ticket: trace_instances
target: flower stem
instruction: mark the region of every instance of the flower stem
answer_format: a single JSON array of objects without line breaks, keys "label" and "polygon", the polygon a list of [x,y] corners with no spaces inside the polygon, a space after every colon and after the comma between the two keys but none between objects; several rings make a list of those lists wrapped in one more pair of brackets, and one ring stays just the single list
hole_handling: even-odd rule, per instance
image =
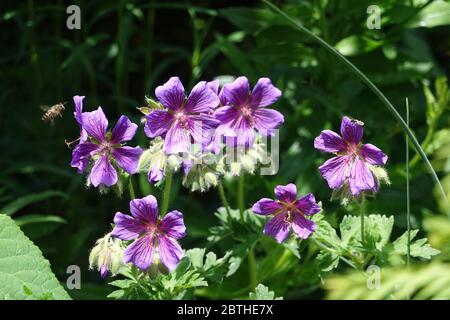
[{"label": "flower stem", "polygon": [[238,184],[238,197],[237,199],[240,217],[241,220],[244,221],[244,183],[245,181],[243,172],[242,171],[240,177],[239,175]]},{"label": "flower stem", "polygon": [[226,196],[223,186],[222,182],[219,179],[218,185],[218,189],[219,193],[222,203],[226,210],[227,214],[229,217],[231,216],[230,207],[228,202]]},{"label": "flower stem", "polygon": [[364,232],[365,208],[365,195],[363,192],[362,195],[360,207],[360,211],[361,229],[361,243],[364,244],[365,240],[365,235],[364,237],[365,231]]},{"label": "flower stem", "polygon": [[163,198],[163,204],[161,208],[161,214],[165,214],[167,212],[169,205],[170,195],[172,180],[173,171],[169,169],[166,173],[165,180],[165,184]]},{"label": "flower stem", "polygon": [[[409,179],[410,177],[409,146],[409,140],[407,135],[405,136],[406,142],[405,154],[406,156],[406,198],[407,220],[407,262],[406,262],[408,269],[410,266],[410,245],[411,237],[410,214],[410,183]],[[407,98],[406,100],[406,122],[409,127],[409,102]]]},{"label": "flower stem", "polygon": [[254,251],[252,246],[249,251],[248,258],[249,273],[250,285],[250,291],[254,291],[256,287],[257,283],[257,278],[256,265]]},{"label": "flower stem", "polygon": [[129,176],[128,184],[128,188],[131,201],[132,200],[136,198],[132,180],[132,176]]}]

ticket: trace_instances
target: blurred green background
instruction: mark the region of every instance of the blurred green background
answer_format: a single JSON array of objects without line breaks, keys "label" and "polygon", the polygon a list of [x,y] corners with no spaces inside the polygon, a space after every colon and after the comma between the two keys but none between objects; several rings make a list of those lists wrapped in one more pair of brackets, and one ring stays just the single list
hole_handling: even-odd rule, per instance
[{"label": "blurred green background", "polygon": [[[281,129],[280,170],[276,176],[251,176],[246,179],[246,206],[263,196],[272,196],[274,185],[295,182],[300,193],[313,192],[323,203],[324,212],[330,221],[340,221],[341,217],[353,209],[328,201],[331,193],[316,168],[328,157],[314,150],[313,140],[323,128],[337,129],[344,114],[365,122],[365,140],[377,145],[389,155],[388,169],[393,185],[383,187],[377,197],[369,201],[369,212],[396,216],[395,234],[401,234],[405,228],[405,142],[401,128],[372,92],[333,57],[258,1],[73,1],[29,1],[3,2],[0,6],[0,167],[0,212],[11,215],[31,239],[40,247],[59,279],[65,280],[67,265],[78,264],[82,269],[82,290],[69,291],[74,298],[103,298],[110,289],[95,271],[87,271],[88,253],[96,239],[108,232],[115,211],[128,211],[128,197],[118,199],[113,192],[102,196],[94,189],[85,188],[85,179],[70,167],[71,152],[63,142],[78,137],[78,128],[72,116],[74,95],[85,95],[85,110],[90,111],[101,104],[112,124],[120,114],[126,114],[136,122],[141,120],[136,108],[144,103],[144,95],[153,96],[154,89],[172,76],[178,75],[188,89],[199,80],[211,80],[216,77],[246,75],[254,85],[258,77],[267,76],[283,91],[283,98],[275,105],[287,119]],[[283,9],[344,54],[382,90],[401,114],[405,115],[405,98],[409,99],[411,111],[411,127],[426,149],[450,196],[450,129],[449,95],[445,84],[450,72],[450,3],[442,0],[428,1],[417,0],[391,1],[310,0],[306,1],[274,1]],[[440,202],[431,179],[420,160],[412,160],[411,200],[414,228],[419,228],[442,253],[438,259],[448,274],[450,230],[446,205]],[[189,235],[182,243],[184,248],[205,245],[208,228],[218,222],[213,213],[221,204],[215,189],[204,194],[187,192],[177,175],[171,207],[184,212]],[[333,288],[321,288],[320,282],[309,281],[299,274],[286,286],[274,283],[271,288],[289,298],[320,298],[332,293]],[[52,124],[42,123],[40,105],[51,105],[60,102],[67,102],[63,117]],[[76,3],[81,9],[81,30],[68,30],[66,7]],[[368,5],[374,4],[381,8],[381,30],[371,30],[366,27]],[[161,192],[150,187],[144,174],[134,180],[139,195]],[[227,181],[225,186],[231,203],[235,203],[235,181]],[[144,148],[149,143],[141,128],[135,140]]]}]

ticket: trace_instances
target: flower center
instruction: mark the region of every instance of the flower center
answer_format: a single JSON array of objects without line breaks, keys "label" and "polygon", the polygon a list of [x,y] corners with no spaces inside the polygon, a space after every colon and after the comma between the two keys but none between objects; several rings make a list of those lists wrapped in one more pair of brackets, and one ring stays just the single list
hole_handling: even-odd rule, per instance
[{"label": "flower center", "polygon": [[109,155],[110,152],[113,147],[113,144],[109,141],[105,141],[100,144],[99,153],[102,155]]},{"label": "flower center", "polygon": [[182,128],[187,128],[187,123],[188,125],[187,119],[187,115],[182,112],[178,112],[176,113],[175,114],[175,118],[179,123]]},{"label": "flower center", "polygon": [[241,112],[244,117],[248,119],[250,119],[252,116],[252,109],[248,106],[245,105],[241,107]]}]

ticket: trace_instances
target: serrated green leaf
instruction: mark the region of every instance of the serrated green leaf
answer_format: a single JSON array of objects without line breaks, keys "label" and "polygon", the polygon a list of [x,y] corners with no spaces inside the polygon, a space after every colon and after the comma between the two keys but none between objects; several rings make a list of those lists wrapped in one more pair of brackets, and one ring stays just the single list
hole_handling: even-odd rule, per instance
[{"label": "serrated green leaf", "polygon": [[50,267],[50,263],[43,257],[41,252],[23,233],[11,218],[0,213],[0,299],[70,299],[70,297],[60,284],[52,272]]},{"label": "serrated green leaf", "polygon": [[275,293],[273,291],[269,291],[269,288],[265,286],[262,284],[258,284],[258,285],[255,289],[255,290],[254,294],[253,292],[249,293],[249,298],[252,300],[281,300],[284,298],[280,297],[275,297]]},{"label": "serrated green leaf", "polygon": [[[426,238],[415,240],[417,241],[412,241],[416,236],[419,230],[411,230],[410,239],[411,239],[410,252],[411,256],[418,258],[431,259],[431,257],[436,255],[440,253],[440,251],[431,247],[427,242]],[[394,253],[406,256],[407,252],[408,235],[406,231],[405,233],[393,242]]]}]

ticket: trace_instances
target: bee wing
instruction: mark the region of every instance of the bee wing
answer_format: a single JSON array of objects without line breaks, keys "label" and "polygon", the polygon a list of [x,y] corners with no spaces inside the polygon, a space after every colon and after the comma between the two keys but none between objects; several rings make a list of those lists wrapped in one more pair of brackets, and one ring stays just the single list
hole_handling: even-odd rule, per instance
[{"label": "bee wing", "polygon": [[42,111],[46,112],[51,109],[51,107],[46,105],[41,105],[40,108]]}]

